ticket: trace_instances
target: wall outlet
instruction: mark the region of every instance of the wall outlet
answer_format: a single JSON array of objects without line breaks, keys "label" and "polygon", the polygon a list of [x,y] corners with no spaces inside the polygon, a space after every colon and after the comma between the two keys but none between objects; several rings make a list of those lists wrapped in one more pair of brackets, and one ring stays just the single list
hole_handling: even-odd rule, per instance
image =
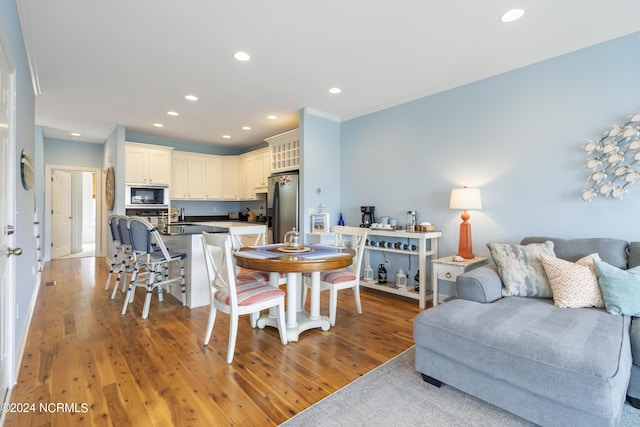
[{"label": "wall outlet", "polygon": [[217,213],[218,212],[218,208],[217,207],[213,207],[213,213]]},{"label": "wall outlet", "polygon": [[390,270],[390,266],[391,264],[389,260],[386,260],[384,261],[385,267],[387,270],[388,271]]}]

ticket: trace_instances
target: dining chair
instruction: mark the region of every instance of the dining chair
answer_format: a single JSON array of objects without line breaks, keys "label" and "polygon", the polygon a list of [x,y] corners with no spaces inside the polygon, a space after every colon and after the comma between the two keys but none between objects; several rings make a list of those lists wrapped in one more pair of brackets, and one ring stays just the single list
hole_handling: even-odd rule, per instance
[{"label": "dining chair", "polygon": [[133,270],[133,254],[131,248],[131,242],[127,226],[128,216],[124,215],[113,215],[115,216],[110,223],[110,227],[112,230],[112,234],[115,234],[120,248],[120,264],[118,268],[118,272],[113,290],[110,298],[114,300],[117,293],[117,290],[121,288],[121,292],[125,292],[127,284],[127,276],[132,274]]},{"label": "dining chair", "polygon": [[[236,267],[232,252],[232,240],[230,234],[217,234],[202,232],[202,239],[210,291],[210,310],[204,342],[205,347],[209,343],[213,331],[217,310],[221,311],[230,315],[229,338],[226,362],[230,364],[233,360],[238,327],[239,316],[249,314],[253,317],[258,315],[260,311],[273,307],[277,307],[278,327],[281,341],[283,345],[287,344],[284,309],[285,305],[285,292],[276,287],[266,283],[257,281],[238,284],[235,275]],[[252,326],[255,325],[255,321],[251,320]]]},{"label": "dining chair", "polygon": [[[230,227],[229,230],[229,234],[231,238],[233,252],[236,251],[244,247],[243,236],[254,235],[256,236],[251,244],[253,246],[265,245],[266,239],[266,226],[258,226],[242,225],[244,226]],[[286,284],[286,273],[269,273],[260,271],[243,269],[236,272],[236,279],[240,282],[250,282],[255,281],[268,282],[270,283],[272,278],[276,278],[278,285]]]},{"label": "dining chair", "polygon": [[113,273],[117,264],[121,262],[124,253],[122,249],[119,233],[117,222],[118,214],[113,214],[108,216],[107,221],[109,232],[111,239],[113,247],[113,251],[112,260],[109,272],[104,289],[108,291]]},{"label": "dining chair", "polygon": [[[348,239],[345,237],[350,237],[351,243],[351,248],[356,252],[351,266],[344,269],[334,270],[322,272],[320,276],[320,291],[330,290],[330,295],[329,307],[330,313],[329,317],[331,326],[335,326],[337,307],[337,295],[338,291],[349,288],[353,288],[355,301],[358,314],[362,314],[362,309],[360,295],[360,272],[366,239],[368,229],[363,227],[335,226],[333,230],[335,237],[335,245],[341,247],[346,247]],[[311,285],[311,281],[309,277],[305,277],[305,281],[303,289],[302,302],[306,301],[307,290]]]},{"label": "dining chair", "polygon": [[[179,284],[181,288],[182,305],[186,307],[186,287],[183,261],[186,257],[185,253],[172,252],[168,250],[160,234],[152,224],[142,218],[136,217],[130,217],[126,224],[128,229],[134,262],[134,266],[127,293],[123,306],[122,315],[126,313],[127,307],[132,301],[136,287],[146,287],[146,295],[142,315],[143,320],[148,317],[153,290],[157,288],[159,301],[163,302],[163,288],[169,289],[173,286]],[[177,264],[179,271],[179,275],[171,276],[171,264]]]}]

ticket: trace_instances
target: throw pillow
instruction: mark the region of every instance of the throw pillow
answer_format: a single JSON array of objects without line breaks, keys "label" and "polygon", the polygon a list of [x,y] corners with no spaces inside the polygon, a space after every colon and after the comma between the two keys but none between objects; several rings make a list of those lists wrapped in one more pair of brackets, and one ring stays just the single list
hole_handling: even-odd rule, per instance
[{"label": "throw pillow", "polygon": [[607,263],[602,261],[594,260],[594,264],[598,277],[603,296],[604,303],[607,312],[617,315],[640,316],[640,267],[635,267],[628,270],[622,270]]},{"label": "throw pillow", "polygon": [[592,262],[595,260],[600,260],[599,254],[595,253],[582,258],[574,263],[558,258],[542,255],[541,260],[553,294],[554,305],[558,307],[569,308],[594,307],[604,307],[604,304],[596,272]]},{"label": "throw pillow", "polygon": [[503,283],[502,296],[524,296],[546,298],[552,298],[552,292],[540,259],[541,255],[555,256],[553,241],[547,241],[543,243],[534,243],[527,245],[519,245],[492,243],[487,244],[494,262],[497,267],[499,275]]}]

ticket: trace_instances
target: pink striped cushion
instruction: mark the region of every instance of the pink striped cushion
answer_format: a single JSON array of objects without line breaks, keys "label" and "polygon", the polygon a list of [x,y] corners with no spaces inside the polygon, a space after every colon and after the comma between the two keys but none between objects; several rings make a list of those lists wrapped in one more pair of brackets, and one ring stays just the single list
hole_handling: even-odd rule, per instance
[{"label": "pink striped cushion", "polygon": [[348,270],[335,270],[321,273],[321,281],[331,283],[340,283],[350,281],[355,281],[356,277],[354,273]]},{"label": "pink striped cushion", "polygon": [[257,281],[261,282],[265,282],[269,281],[269,274],[265,272],[255,271],[247,271],[237,274],[237,281],[242,282],[253,282]]},{"label": "pink striped cushion", "polygon": [[[269,273],[265,272],[249,270],[242,272],[237,275],[237,282],[252,282],[256,281],[261,282],[269,282]],[[285,277],[285,273],[279,273],[280,280]]]},{"label": "pink striped cushion", "polygon": [[[286,295],[283,290],[261,282],[250,283],[242,284],[236,287],[238,298],[238,305],[241,306],[254,304],[266,300]],[[230,296],[228,290],[218,290],[215,294],[215,298],[219,301],[225,304],[230,304]]]}]

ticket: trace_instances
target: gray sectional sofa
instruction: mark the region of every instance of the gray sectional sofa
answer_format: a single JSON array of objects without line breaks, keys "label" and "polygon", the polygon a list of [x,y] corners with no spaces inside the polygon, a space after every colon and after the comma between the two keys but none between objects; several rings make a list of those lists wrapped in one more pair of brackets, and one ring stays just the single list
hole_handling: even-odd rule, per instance
[{"label": "gray sectional sofa", "polygon": [[[640,321],[633,322],[631,317],[610,314],[602,308],[558,308],[550,298],[502,296],[503,283],[494,264],[473,270],[458,277],[456,285],[457,298],[421,313],[415,318],[414,337],[416,344],[416,370],[422,373],[424,380],[438,386],[445,383],[540,425],[549,426],[616,426],[620,420],[625,397],[635,406],[640,400]],[[539,237],[523,239],[522,245],[552,241],[556,257],[573,262],[592,253],[598,253],[602,261],[622,269],[640,266],[640,244],[613,239],[577,239],[571,240]]]}]

